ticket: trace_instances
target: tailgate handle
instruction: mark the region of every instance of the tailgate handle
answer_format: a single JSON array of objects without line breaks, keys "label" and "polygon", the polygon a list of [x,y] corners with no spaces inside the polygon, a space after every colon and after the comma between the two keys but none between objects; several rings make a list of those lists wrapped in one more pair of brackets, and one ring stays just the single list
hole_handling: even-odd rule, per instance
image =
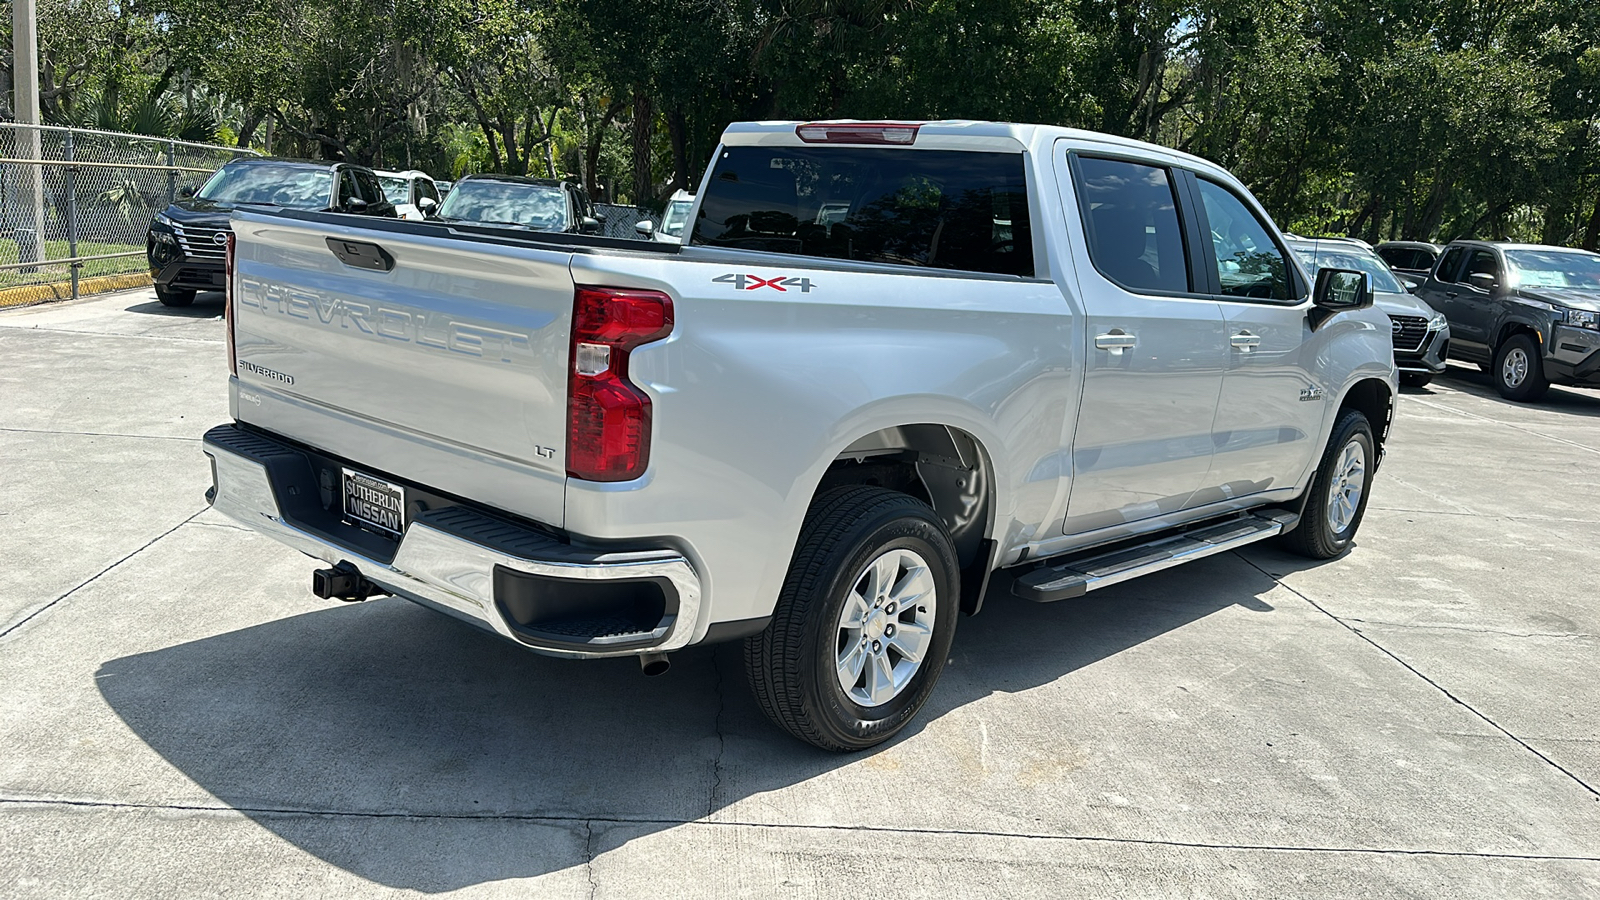
[{"label": "tailgate handle", "polygon": [[344,264],[352,267],[377,271],[391,271],[394,266],[394,258],[380,246],[371,242],[356,241],[333,237],[327,237],[326,242],[329,248]]}]

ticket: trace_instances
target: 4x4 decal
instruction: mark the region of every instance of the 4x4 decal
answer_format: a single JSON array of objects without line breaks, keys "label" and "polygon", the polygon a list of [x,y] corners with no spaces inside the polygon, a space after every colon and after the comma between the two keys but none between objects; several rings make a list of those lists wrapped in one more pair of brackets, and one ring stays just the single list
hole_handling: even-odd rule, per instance
[{"label": "4x4 decal", "polygon": [[802,293],[808,293],[814,286],[810,279],[805,277],[788,277],[780,275],[772,278],[764,278],[754,275],[729,273],[712,278],[712,283],[731,284],[738,290],[755,290],[765,287],[786,293],[789,288],[796,288]]}]

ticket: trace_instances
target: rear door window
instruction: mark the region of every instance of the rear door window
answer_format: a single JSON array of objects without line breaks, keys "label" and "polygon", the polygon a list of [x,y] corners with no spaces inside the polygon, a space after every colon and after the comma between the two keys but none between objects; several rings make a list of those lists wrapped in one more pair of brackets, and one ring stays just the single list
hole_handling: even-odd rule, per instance
[{"label": "rear door window", "polygon": [[1171,176],[1166,168],[1119,160],[1079,156],[1076,166],[1077,189],[1091,260],[1098,271],[1122,287],[1135,291],[1182,293],[1191,290],[1188,265]]},{"label": "rear door window", "polygon": [[1023,160],[1020,153],[832,147],[724,147],[705,190],[691,239],[694,244],[838,259],[1023,276],[1035,275]]}]

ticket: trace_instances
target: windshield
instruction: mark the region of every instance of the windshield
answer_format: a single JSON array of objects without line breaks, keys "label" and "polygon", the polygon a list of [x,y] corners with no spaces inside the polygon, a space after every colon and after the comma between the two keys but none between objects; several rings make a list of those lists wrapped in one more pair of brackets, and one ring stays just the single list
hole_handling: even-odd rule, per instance
[{"label": "windshield", "polygon": [[410,203],[410,180],[397,176],[379,176],[378,179],[386,198],[391,203],[397,205]]},{"label": "windshield", "polygon": [[1600,255],[1586,252],[1547,250],[1506,250],[1505,256],[1513,271],[1517,285],[1521,287],[1543,287],[1574,288],[1592,290],[1600,289]]},{"label": "windshield", "polygon": [[562,231],[568,227],[568,214],[562,190],[557,186],[486,180],[470,180],[456,183],[446,198],[440,212],[440,218],[491,224],[510,224],[548,231]]},{"label": "windshield", "polygon": [[1370,289],[1375,292],[1392,293],[1404,293],[1405,289],[1394,276],[1389,267],[1375,254],[1352,244],[1327,244],[1319,243],[1313,246],[1291,245],[1308,270],[1314,281],[1320,268],[1328,268],[1361,271],[1369,276]]},{"label": "windshield", "polygon": [[214,174],[196,195],[201,199],[225,203],[259,204],[301,209],[326,209],[329,205],[332,182],[332,170],[287,164],[255,163],[241,166],[226,166]]},{"label": "windshield", "polygon": [[665,210],[659,231],[663,234],[670,236],[681,236],[687,221],[689,210],[692,204],[692,200],[679,200],[669,203]]}]

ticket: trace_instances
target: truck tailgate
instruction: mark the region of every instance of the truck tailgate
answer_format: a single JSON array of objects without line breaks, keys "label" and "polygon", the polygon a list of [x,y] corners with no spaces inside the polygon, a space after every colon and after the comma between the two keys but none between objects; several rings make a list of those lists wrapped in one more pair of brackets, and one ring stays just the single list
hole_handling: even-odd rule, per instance
[{"label": "truck tailgate", "polygon": [[569,251],[448,239],[435,229],[393,229],[236,212],[234,335],[237,355],[237,418],[392,476],[494,502],[508,475],[533,476],[500,504],[507,510],[559,526],[564,495],[567,373],[573,288]]}]

